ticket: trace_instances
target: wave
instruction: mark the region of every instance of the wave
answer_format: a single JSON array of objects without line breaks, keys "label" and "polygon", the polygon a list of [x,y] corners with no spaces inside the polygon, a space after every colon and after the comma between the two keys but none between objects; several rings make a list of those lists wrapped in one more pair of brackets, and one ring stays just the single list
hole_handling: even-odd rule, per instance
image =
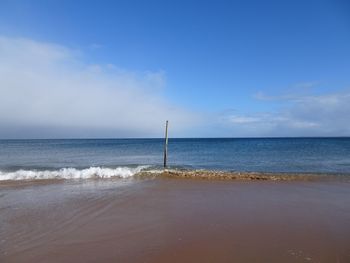
[{"label": "wave", "polygon": [[6,172],[0,171],[0,181],[11,180],[25,180],[48,179],[81,179],[104,178],[115,178],[113,177],[122,178],[126,178],[131,177],[139,173],[150,166],[138,166],[136,167],[120,167],[114,168],[92,167],[84,169],[68,168],[64,168],[57,170],[46,170],[42,171],[38,170],[20,170],[12,172]]},{"label": "wave", "polygon": [[234,180],[276,180],[280,181],[311,180],[325,180],[329,179],[334,180],[345,180],[350,182],[349,179],[350,174],[329,174],[307,173],[292,173],[270,172],[247,172],[211,170],[195,169],[186,169],[177,167],[173,167],[165,170],[157,166],[143,165],[135,167],[118,167],[114,168],[98,167],[92,167],[83,169],[71,168],[63,168],[56,170],[25,170],[23,169],[10,172],[0,171],[0,181],[40,180],[41,179],[92,179],[115,178],[127,178],[135,176],[140,176],[144,177],[151,176],[151,177],[158,176],[177,178],[217,179]]}]

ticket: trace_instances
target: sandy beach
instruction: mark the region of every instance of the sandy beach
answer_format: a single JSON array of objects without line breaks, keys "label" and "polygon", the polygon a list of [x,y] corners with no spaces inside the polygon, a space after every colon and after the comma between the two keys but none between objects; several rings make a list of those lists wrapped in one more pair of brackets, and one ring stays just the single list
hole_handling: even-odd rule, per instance
[{"label": "sandy beach", "polygon": [[249,1],[140,1],[0,0],[0,263],[350,263],[350,0],[294,1],[255,0]]},{"label": "sandy beach", "polygon": [[249,181],[174,179],[165,177],[152,179],[113,179],[109,180],[55,181],[9,184],[0,184],[0,237],[0,262],[6,262],[350,262],[350,183],[346,181]]}]

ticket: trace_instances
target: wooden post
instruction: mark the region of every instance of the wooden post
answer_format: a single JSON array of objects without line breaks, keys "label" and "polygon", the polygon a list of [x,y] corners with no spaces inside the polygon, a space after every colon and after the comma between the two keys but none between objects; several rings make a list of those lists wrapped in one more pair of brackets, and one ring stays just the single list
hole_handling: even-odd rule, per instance
[{"label": "wooden post", "polygon": [[165,132],[165,136],[164,151],[164,168],[168,167],[167,166],[167,156],[168,150],[167,152],[168,142],[168,119],[166,122]]}]

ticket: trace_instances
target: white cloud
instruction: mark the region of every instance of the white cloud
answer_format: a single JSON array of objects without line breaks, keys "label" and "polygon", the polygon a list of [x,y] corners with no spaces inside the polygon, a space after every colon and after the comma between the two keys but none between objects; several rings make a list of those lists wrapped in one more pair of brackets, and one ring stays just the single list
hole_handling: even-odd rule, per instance
[{"label": "white cloud", "polygon": [[316,82],[306,82],[292,86],[287,93],[277,96],[270,96],[261,92],[254,95],[256,99],[270,104],[275,103],[281,108],[272,112],[252,112],[248,114],[230,110],[218,115],[210,111],[200,114],[185,109],[169,102],[164,95],[166,84],[165,71],[132,72],[122,69],[112,64],[105,65],[86,63],[84,55],[81,51],[50,43],[46,43],[20,38],[0,37],[0,138],[57,137],[158,137],[163,136],[164,121],[169,118],[171,136],[272,136],[350,136],[350,90],[320,95],[312,95]]},{"label": "white cloud", "polygon": [[105,137],[133,137],[162,136],[164,121],[168,118],[171,122],[173,135],[180,134],[196,122],[197,118],[195,114],[168,102],[162,94],[166,85],[164,71],[136,73],[123,70],[113,65],[97,65],[85,63],[81,52],[59,45],[34,41],[29,39],[0,37],[0,137]]},{"label": "white cloud", "polygon": [[259,92],[255,99],[269,100],[269,103],[278,102],[284,106],[273,112],[257,112],[249,115],[235,112],[226,114],[221,117],[221,125],[231,132],[231,136],[350,136],[350,90],[340,92],[336,92],[320,95],[302,95],[288,94],[280,96],[267,96]]},{"label": "white cloud", "polygon": [[228,116],[228,121],[232,123],[240,124],[244,124],[255,123],[260,121],[260,119],[256,117],[243,116],[235,115],[232,115]]}]

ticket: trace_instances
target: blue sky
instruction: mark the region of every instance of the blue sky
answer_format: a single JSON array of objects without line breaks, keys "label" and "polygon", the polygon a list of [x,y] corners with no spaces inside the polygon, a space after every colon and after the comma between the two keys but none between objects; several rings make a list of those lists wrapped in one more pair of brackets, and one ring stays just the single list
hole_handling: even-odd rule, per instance
[{"label": "blue sky", "polygon": [[[13,1],[1,0],[0,5],[0,55],[4,56],[0,80],[2,99],[13,102],[19,99],[24,104],[23,111],[14,109],[12,104],[3,102],[0,122],[5,129],[0,133],[1,137],[156,137],[162,135],[162,124],[168,117],[173,125],[173,136],[192,137],[301,136],[349,136],[350,96],[350,6],[348,1],[151,1]],[[78,95],[79,91],[93,112],[86,106],[75,107],[71,105],[71,89]],[[112,96],[122,98],[123,107],[108,107],[101,101]],[[23,88],[30,94],[47,94],[42,98],[34,97],[24,103]],[[64,76],[61,72],[69,72],[65,83],[57,84]],[[63,107],[54,108],[57,98],[61,99]],[[75,76],[80,76],[90,70],[77,84]],[[96,83],[87,92],[85,88],[87,83]],[[22,52],[29,55],[24,62]],[[17,82],[22,77],[27,81]],[[100,97],[99,102],[92,100]]]}]

